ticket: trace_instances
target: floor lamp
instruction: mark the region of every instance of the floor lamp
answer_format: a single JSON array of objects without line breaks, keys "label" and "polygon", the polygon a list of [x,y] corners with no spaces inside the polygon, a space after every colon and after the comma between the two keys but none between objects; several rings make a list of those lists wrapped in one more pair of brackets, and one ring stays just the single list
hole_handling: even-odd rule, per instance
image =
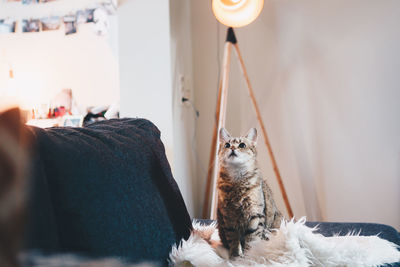
[{"label": "floor lamp", "polygon": [[249,24],[257,18],[263,7],[263,0],[212,0],[212,8],[215,16],[221,23],[229,27],[227,31],[227,36],[224,49],[222,72],[219,88],[216,112],[216,118],[214,126],[210,155],[205,196],[203,208],[203,218],[207,218],[216,219],[217,201],[217,191],[216,187],[218,170],[218,137],[219,129],[225,126],[227,99],[230,67],[231,53],[232,48],[235,50],[238,61],[247,86],[252,103],[255,109],[256,114],[272,164],[273,168],[289,217],[292,218],[293,214],[288,198],[272,149],[261,115],[244,63],[242,56],[239,49],[236,37],[234,32],[233,27],[241,27]]}]

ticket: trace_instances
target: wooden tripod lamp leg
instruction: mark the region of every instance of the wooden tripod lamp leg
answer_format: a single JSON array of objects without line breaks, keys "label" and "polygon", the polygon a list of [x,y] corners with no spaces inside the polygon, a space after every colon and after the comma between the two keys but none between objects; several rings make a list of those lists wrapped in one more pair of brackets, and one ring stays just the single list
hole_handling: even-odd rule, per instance
[{"label": "wooden tripod lamp leg", "polygon": [[217,149],[217,145],[218,125],[218,120],[220,111],[221,103],[221,83],[220,81],[217,103],[216,112],[212,139],[210,152],[209,159],[209,163],[207,173],[206,187],[205,192],[203,205],[202,218],[207,219],[209,219],[210,213],[210,209],[211,189],[212,180]]},{"label": "wooden tripod lamp leg", "polygon": [[244,62],[242,57],[237,43],[235,43],[234,46],[237,56],[239,60],[242,73],[245,79],[252,103],[255,109],[256,115],[261,128],[268,151],[272,164],[282,195],[289,217],[289,218],[293,218],[293,212],[286,192],[274,155],[272,149],[261,115],[250,81],[247,72]]},{"label": "wooden tripod lamp leg", "polygon": [[[217,195],[217,189],[216,187],[217,183],[218,161],[217,154],[219,129],[225,125],[226,112],[229,76],[230,62],[232,43],[227,41],[224,48],[223,65],[221,80],[220,81],[215,120],[212,140],[209,161],[207,176],[206,190],[204,199],[203,210],[202,218],[207,218],[216,219]],[[211,208],[210,205],[210,197],[211,199]]]}]

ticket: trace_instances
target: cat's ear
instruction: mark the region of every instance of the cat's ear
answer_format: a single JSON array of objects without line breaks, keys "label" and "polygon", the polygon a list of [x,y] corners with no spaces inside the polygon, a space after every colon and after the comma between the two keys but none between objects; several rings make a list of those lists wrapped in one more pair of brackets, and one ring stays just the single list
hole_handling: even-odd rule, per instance
[{"label": "cat's ear", "polygon": [[221,128],[219,134],[219,139],[221,143],[225,143],[228,142],[231,137],[231,136],[228,131],[224,128]]},{"label": "cat's ear", "polygon": [[251,141],[255,143],[256,143],[257,139],[257,132],[256,128],[251,128],[248,132],[245,137],[246,138]]}]

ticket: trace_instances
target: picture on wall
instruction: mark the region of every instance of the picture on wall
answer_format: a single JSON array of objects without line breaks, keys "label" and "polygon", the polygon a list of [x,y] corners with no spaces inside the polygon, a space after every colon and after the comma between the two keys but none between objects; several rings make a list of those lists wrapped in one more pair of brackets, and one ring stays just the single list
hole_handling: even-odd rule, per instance
[{"label": "picture on wall", "polygon": [[36,19],[32,19],[30,20],[22,20],[22,32],[39,32],[40,30],[40,20]]},{"label": "picture on wall", "polygon": [[22,4],[28,5],[33,4],[39,3],[39,0],[22,0]]},{"label": "picture on wall", "polygon": [[94,15],[95,9],[89,9],[84,11],[87,13],[87,18],[86,22],[89,23],[94,22]]},{"label": "picture on wall", "polygon": [[70,15],[64,17],[65,33],[67,35],[73,34],[77,32],[76,21],[76,16]]},{"label": "picture on wall", "polygon": [[60,17],[48,17],[50,18],[45,18],[41,19],[42,26],[42,30],[45,31],[57,30],[60,28],[61,22]]},{"label": "picture on wall", "polygon": [[77,24],[81,24],[86,23],[93,22],[94,18],[94,10],[88,9],[84,10],[81,10],[77,11],[76,16],[76,20]]},{"label": "picture on wall", "polygon": [[0,33],[14,33],[16,29],[16,21],[12,19],[6,19],[4,20],[0,20]]}]

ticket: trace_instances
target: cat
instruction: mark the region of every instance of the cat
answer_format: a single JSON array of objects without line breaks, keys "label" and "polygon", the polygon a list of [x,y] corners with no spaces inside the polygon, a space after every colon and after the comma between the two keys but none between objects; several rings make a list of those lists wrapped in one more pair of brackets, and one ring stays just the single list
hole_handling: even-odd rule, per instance
[{"label": "cat", "polygon": [[250,129],[246,136],[235,138],[230,136],[226,129],[221,128],[219,135],[220,144],[218,153],[219,155],[219,173],[217,185],[218,187],[218,204],[217,215],[218,227],[220,238],[223,244],[229,251],[230,257],[243,256],[244,250],[248,248],[248,243],[253,240],[260,239],[267,239],[266,235],[270,229],[279,228],[280,224],[284,217],[275,204],[271,190],[262,176],[259,170],[256,158],[257,152],[256,148],[257,132],[255,128]]}]

